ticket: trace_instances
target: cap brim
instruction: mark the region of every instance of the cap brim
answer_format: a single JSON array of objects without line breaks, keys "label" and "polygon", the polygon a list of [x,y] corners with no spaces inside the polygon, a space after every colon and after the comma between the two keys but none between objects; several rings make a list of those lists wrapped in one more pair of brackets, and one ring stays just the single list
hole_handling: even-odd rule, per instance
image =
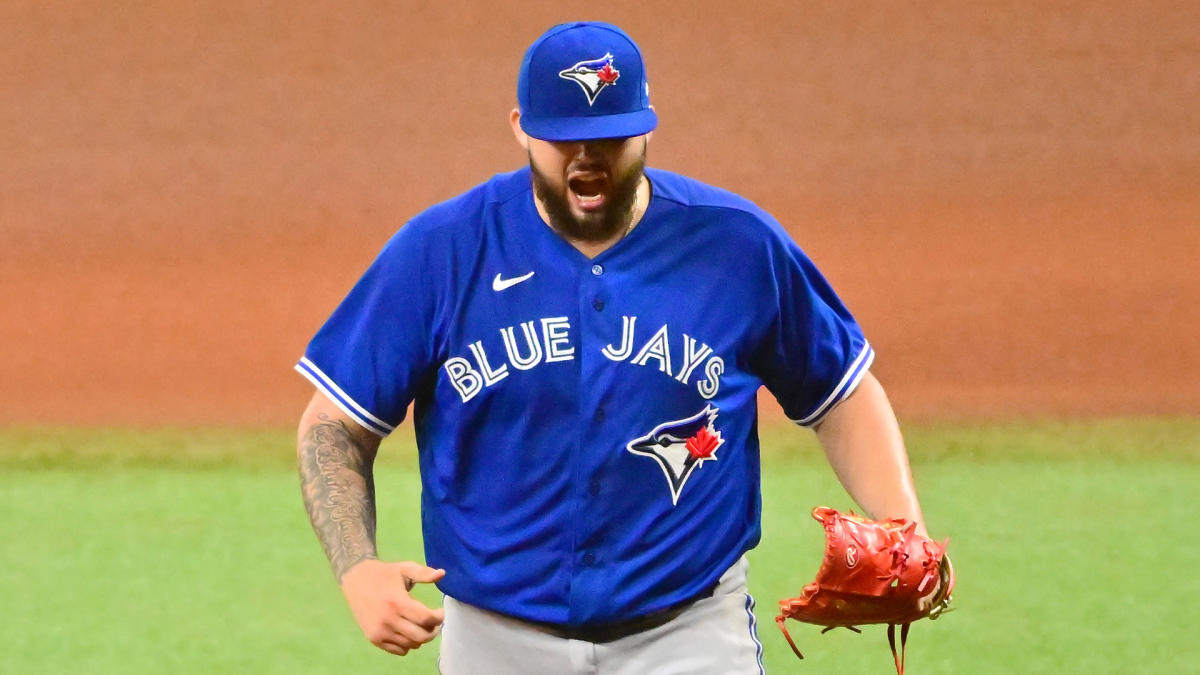
[{"label": "cap brim", "polygon": [[520,124],[525,133],[534,138],[547,141],[571,141],[628,137],[644,135],[657,127],[657,116],[653,109],[648,108],[634,112],[586,117],[544,118],[521,115]]}]

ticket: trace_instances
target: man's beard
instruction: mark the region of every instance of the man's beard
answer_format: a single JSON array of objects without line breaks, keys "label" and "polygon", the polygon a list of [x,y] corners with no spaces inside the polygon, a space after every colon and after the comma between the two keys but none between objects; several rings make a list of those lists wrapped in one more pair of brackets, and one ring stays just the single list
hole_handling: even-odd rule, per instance
[{"label": "man's beard", "polygon": [[637,191],[644,175],[645,159],[645,148],[642,155],[623,176],[617,176],[604,206],[599,212],[586,214],[581,218],[577,218],[570,208],[567,196],[557,191],[545,175],[541,173],[530,158],[533,185],[535,193],[547,212],[551,227],[567,239],[585,242],[601,242],[608,241],[627,229],[634,215],[632,207],[637,197]]}]

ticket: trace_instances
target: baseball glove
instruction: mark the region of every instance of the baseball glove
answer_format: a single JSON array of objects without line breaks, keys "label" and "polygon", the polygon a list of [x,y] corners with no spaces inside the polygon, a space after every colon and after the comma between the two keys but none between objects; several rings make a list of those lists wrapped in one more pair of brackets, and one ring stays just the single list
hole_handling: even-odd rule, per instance
[{"label": "baseball glove", "polygon": [[[827,507],[815,507],[811,516],[824,525],[826,540],[824,560],[815,580],[803,588],[800,596],[780,601],[781,614],[775,619],[796,656],[803,657],[786,629],[785,620],[789,618],[826,627],[823,633],[840,626],[859,632],[858,624],[888,623],[888,636],[898,674],[904,673],[904,649],[910,624],[925,617],[936,618],[947,609],[955,580],[953,569],[945,552],[948,540],[938,543],[915,532],[916,523],[905,519],[871,520],[853,513],[844,514]],[[895,636],[897,626],[901,627],[900,648],[897,652]]]}]

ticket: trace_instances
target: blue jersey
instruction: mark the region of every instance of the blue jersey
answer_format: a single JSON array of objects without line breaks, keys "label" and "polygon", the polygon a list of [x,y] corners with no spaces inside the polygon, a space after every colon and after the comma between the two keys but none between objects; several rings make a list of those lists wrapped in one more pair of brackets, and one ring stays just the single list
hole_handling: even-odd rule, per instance
[{"label": "blue jersey", "polygon": [[647,170],[653,197],[635,230],[591,260],[546,226],[536,211],[528,168],[496,177],[460,196],[427,210],[402,227],[313,339],[297,369],[365,428],[386,437],[412,407],[422,481],[422,522],[427,565],[447,570],[439,588],[460,601],[529,620],[575,625],[630,619],[674,604],[705,591],[760,538],[760,475],[756,391],[765,384],[794,422],[811,426],[855,388],[874,356],[859,327],[810,260],[770,215],[735,195],[662,170]]}]

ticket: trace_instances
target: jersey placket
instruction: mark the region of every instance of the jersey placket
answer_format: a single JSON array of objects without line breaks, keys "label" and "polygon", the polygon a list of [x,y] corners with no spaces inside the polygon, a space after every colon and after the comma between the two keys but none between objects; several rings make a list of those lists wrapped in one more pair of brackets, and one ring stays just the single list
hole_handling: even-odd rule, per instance
[{"label": "jersey placket", "polygon": [[578,503],[571,598],[571,619],[573,623],[594,615],[611,595],[605,570],[610,561],[609,551],[603,530],[603,500],[610,491],[604,482],[603,469],[611,449],[611,440],[604,431],[606,415],[603,387],[597,385],[594,375],[606,360],[600,351],[607,342],[606,329],[613,323],[608,316],[609,272],[602,261],[591,260],[582,262],[578,298],[580,378],[579,383],[579,453],[572,463],[573,487]]}]

